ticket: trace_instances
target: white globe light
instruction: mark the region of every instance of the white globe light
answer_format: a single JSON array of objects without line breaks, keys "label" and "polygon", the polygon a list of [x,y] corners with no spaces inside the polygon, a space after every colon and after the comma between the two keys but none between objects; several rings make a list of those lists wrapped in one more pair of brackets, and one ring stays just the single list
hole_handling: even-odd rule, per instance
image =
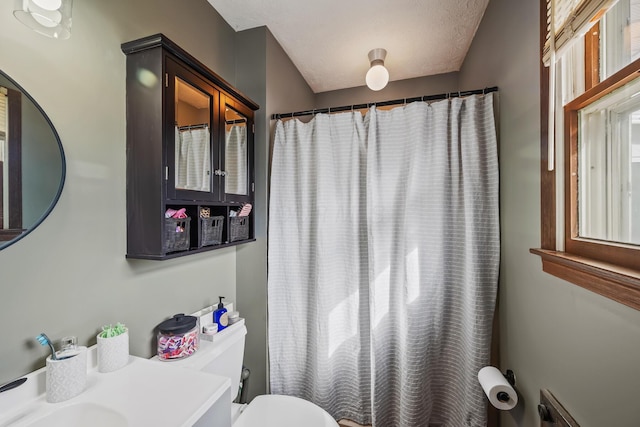
[{"label": "white globe light", "polygon": [[18,6],[13,12],[14,16],[21,22],[33,30],[48,37],[59,39],[66,39],[70,37],[71,33],[71,12],[73,0],[22,0]]},{"label": "white globe light", "polygon": [[46,15],[33,12],[31,15],[39,24],[45,27],[53,28],[60,24],[62,16],[58,11],[52,11]]},{"label": "white globe light", "polygon": [[389,74],[387,69],[382,65],[373,65],[368,71],[366,75],[366,83],[368,87],[372,90],[377,91],[383,89],[387,84],[389,80]]},{"label": "white globe light", "polygon": [[62,0],[32,0],[34,4],[35,4],[43,9],[51,11],[57,10],[61,7],[62,3]]}]

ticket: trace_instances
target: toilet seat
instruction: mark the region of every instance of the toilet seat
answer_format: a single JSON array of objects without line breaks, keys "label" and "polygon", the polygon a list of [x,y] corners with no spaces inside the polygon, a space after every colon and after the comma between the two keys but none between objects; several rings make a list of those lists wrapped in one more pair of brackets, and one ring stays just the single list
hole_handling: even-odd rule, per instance
[{"label": "toilet seat", "polygon": [[262,395],[253,399],[252,401],[239,416],[233,427],[298,427],[302,426],[309,427],[339,427],[337,422],[325,411],[313,403],[297,397],[278,395]]}]

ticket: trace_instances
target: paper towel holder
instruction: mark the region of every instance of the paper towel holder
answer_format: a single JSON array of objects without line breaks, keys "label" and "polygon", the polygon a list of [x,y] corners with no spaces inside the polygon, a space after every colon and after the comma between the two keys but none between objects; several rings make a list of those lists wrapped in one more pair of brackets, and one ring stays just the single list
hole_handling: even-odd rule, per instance
[{"label": "paper towel holder", "polygon": [[[504,372],[503,374],[505,378],[512,387],[515,386],[516,381],[514,372],[512,370],[508,369],[505,374]],[[501,402],[508,402],[510,399],[510,395],[506,392],[502,391],[498,393],[497,392],[496,398]]]},{"label": "paper towel holder", "polygon": [[515,379],[515,375],[511,369],[504,373],[496,366],[484,366],[478,373],[478,380],[483,390],[489,401],[489,403],[499,410],[512,410],[518,403],[518,392],[514,389]]},{"label": "paper towel holder", "polygon": [[515,374],[514,373],[511,369],[507,369],[506,373],[503,374],[504,376],[512,387],[515,386],[516,380]]}]

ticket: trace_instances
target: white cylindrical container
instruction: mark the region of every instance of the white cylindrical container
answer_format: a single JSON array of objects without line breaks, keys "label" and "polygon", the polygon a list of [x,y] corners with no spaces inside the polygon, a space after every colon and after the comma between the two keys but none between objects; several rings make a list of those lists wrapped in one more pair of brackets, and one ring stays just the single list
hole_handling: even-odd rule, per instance
[{"label": "white cylindrical container", "polygon": [[204,326],[203,327],[203,334],[211,336],[216,334],[218,331],[218,325],[214,323],[211,323]]},{"label": "white cylindrical container", "polygon": [[85,389],[87,378],[87,347],[80,346],[76,348],[77,353],[76,355],[55,360],[49,356],[46,360],[46,400],[50,403],[58,403],[72,398],[80,394]]},{"label": "white cylindrical container", "polygon": [[228,314],[228,318],[229,326],[238,322],[240,318],[239,316],[239,312],[237,311],[233,311],[229,313]]},{"label": "white cylindrical container", "polygon": [[103,338],[98,333],[97,340],[97,359],[98,371],[102,373],[106,373],[114,371],[126,366],[129,360],[129,339],[128,328],[125,332],[114,337]]}]

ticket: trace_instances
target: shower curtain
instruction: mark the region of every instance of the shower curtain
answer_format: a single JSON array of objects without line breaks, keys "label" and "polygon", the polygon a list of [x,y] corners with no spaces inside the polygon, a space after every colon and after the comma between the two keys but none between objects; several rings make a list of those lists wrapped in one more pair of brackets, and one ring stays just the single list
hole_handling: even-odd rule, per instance
[{"label": "shower curtain", "polygon": [[225,132],[225,168],[227,172],[225,182],[225,193],[230,194],[245,194],[247,190],[247,146],[246,123],[229,126]]},{"label": "shower curtain", "polygon": [[188,127],[182,129],[175,127],[175,146],[176,188],[192,190],[210,192],[210,171],[211,167],[210,150],[210,134],[208,126],[191,129]]},{"label": "shower curtain", "polygon": [[492,321],[496,295],[499,257],[498,165],[492,94],[424,103],[413,103],[386,111],[371,108],[363,119],[358,113],[318,115],[306,125],[296,120],[277,123],[273,157],[269,230],[269,275],[268,284],[270,375],[272,393],[300,396],[321,406],[333,416],[376,426],[485,426],[487,405],[477,379],[477,371],[488,363]]}]

